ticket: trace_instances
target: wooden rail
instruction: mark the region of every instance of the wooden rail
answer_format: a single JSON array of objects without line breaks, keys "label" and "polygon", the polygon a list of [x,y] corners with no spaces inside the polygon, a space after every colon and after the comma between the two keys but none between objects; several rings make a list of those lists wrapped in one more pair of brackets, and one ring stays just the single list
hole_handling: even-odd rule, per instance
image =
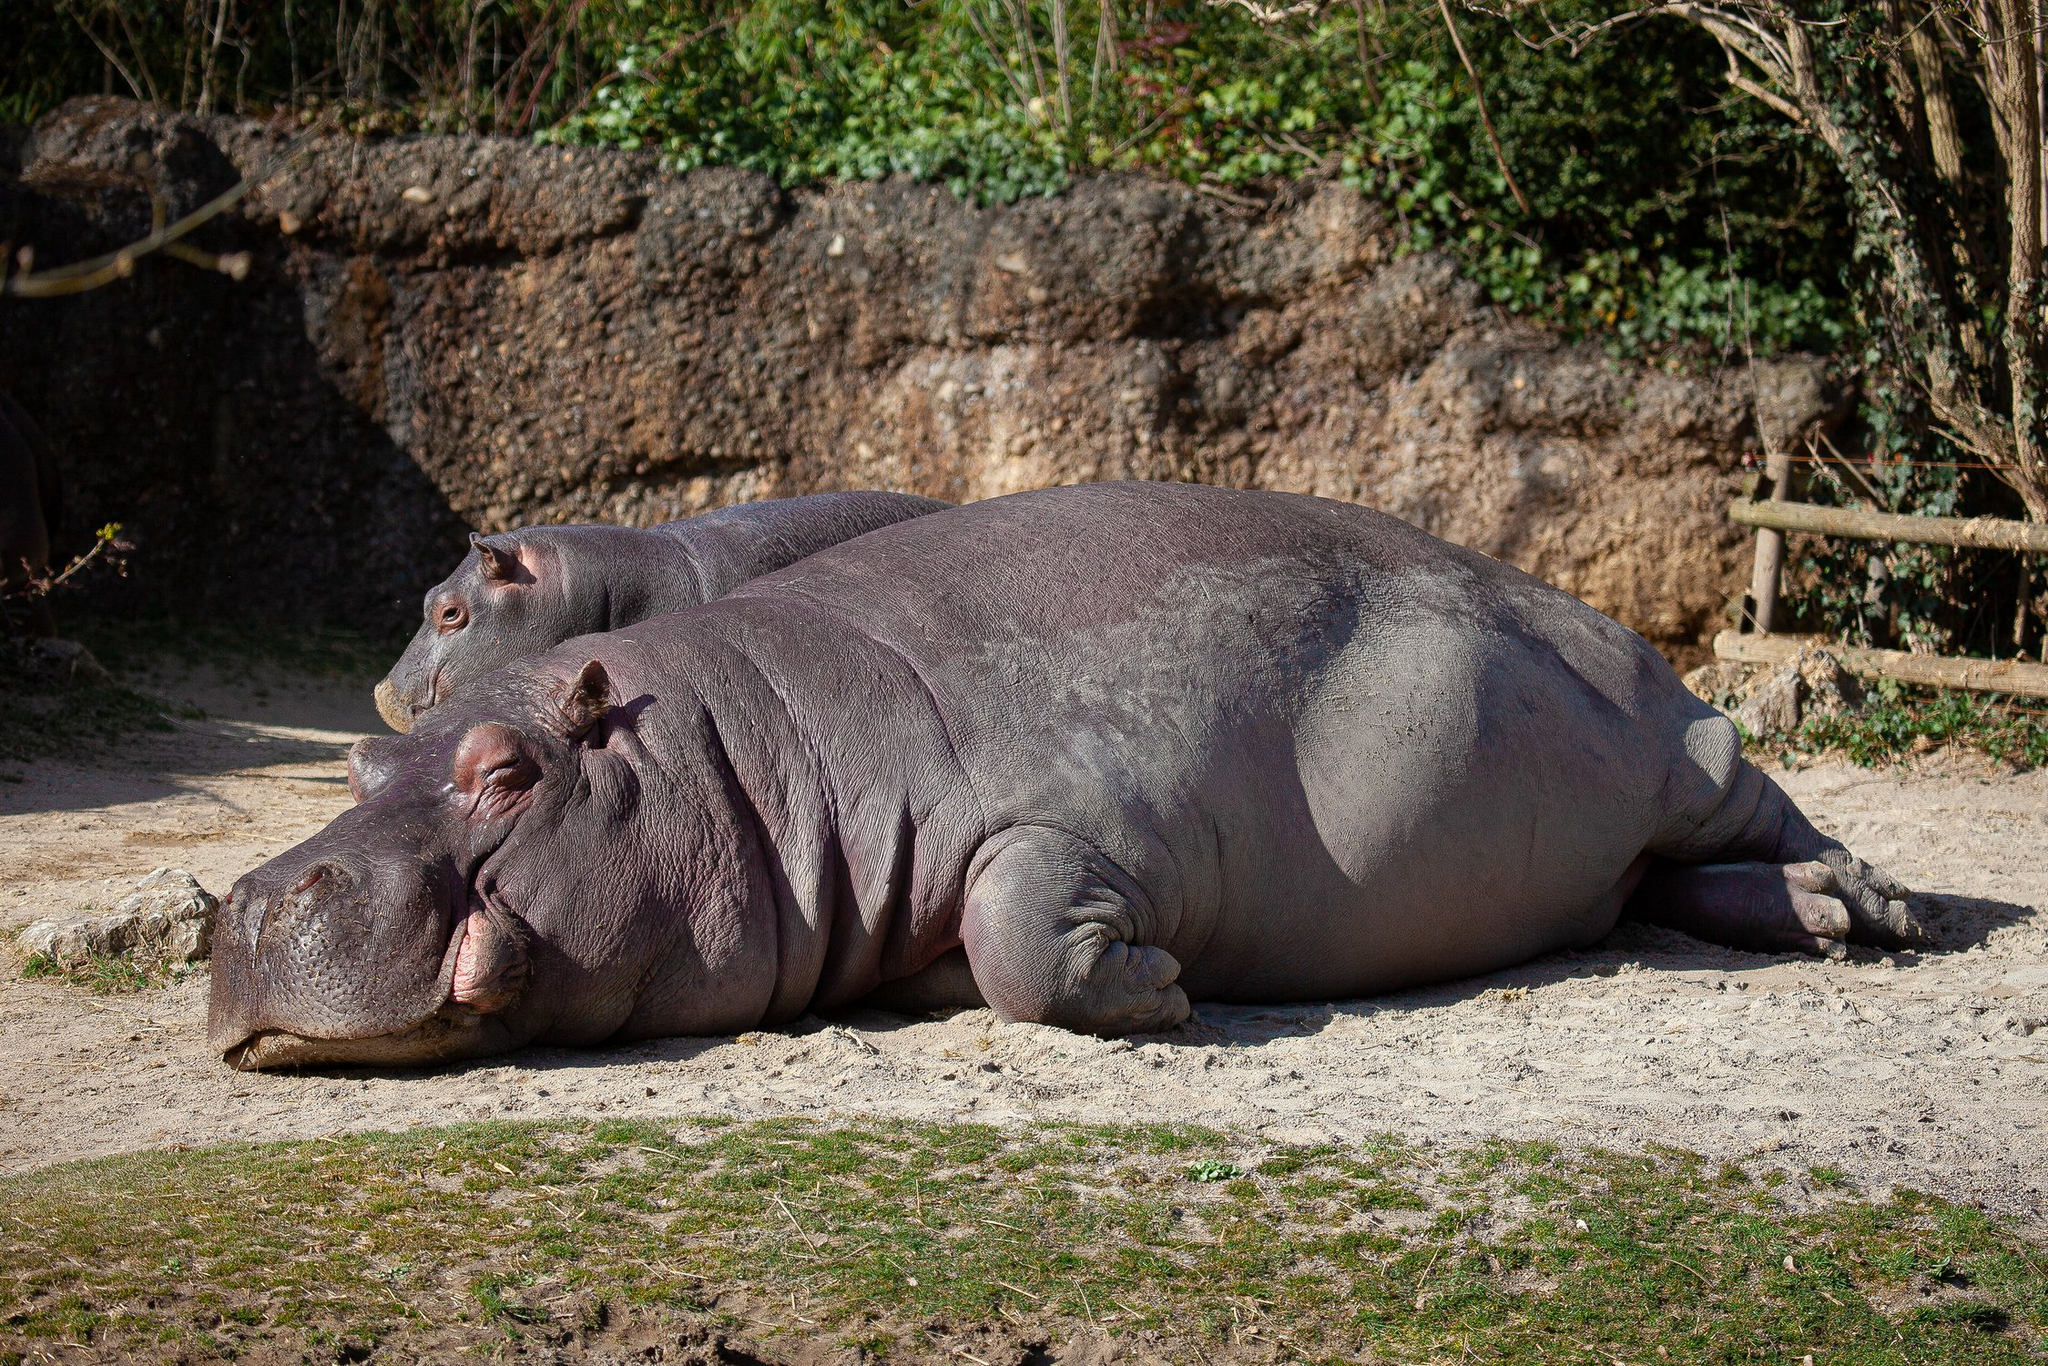
[{"label": "wooden rail", "polygon": [[[1757,628],[1755,635],[1725,630],[1714,639],[1716,657],[1743,664],[1780,665],[1793,661],[1804,646],[1818,645],[1832,652],[1852,675],[1935,687],[1973,689],[2048,699],[2048,664],[1931,655],[1843,646],[1812,637],[1774,634],[1787,531],[1910,544],[1930,544],[2048,554],[2048,525],[1991,518],[1922,517],[1799,503],[1788,499],[1789,461],[1774,453],[1765,473],[1772,491],[1768,499],[1735,501],[1728,510],[1732,522],[1757,528],[1749,618]],[[2020,600],[2012,636],[2016,650],[2025,644],[2028,585],[2027,561],[2020,561]]]},{"label": "wooden rail", "polygon": [[1738,500],[1730,506],[1729,517],[1738,524],[1777,531],[1792,531],[1884,541],[2048,553],[2048,524],[2020,522],[1994,518],[1923,517],[1773,500],[1763,501]]},{"label": "wooden rail", "polygon": [[1745,664],[1782,665],[1794,661],[1803,647],[1823,648],[1836,657],[1847,671],[1865,679],[1886,679],[1926,686],[1989,691],[2048,699],[2048,666],[2023,662],[1940,656],[1845,646],[1820,637],[1785,634],[1745,634],[1723,630],[1713,640],[1716,658]]}]

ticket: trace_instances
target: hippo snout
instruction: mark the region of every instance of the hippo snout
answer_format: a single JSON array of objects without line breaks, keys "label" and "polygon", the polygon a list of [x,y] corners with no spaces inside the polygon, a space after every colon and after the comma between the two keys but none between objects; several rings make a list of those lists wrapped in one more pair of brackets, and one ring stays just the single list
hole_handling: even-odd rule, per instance
[{"label": "hippo snout", "polygon": [[376,683],[373,693],[377,709],[381,717],[392,730],[402,734],[409,732],[416,718],[417,710],[411,701],[401,695],[389,677]]},{"label": "hippo snout", "polygon": [[[456,963],[464,938],[443,880],[427,865],[362,866],[362,859],[330,844],[326,849],[296,851],[244,877],[224,905],[216,933],[208,1031],[210,1045],[231,1065],[245,1069],[305,1062],[386,1059],[402,1039],[412,1047],[452,998]],[[484,954],[471,947],[469,984],[493,1006],[514,994],[521,980],[516,954],[500,950]]]}]

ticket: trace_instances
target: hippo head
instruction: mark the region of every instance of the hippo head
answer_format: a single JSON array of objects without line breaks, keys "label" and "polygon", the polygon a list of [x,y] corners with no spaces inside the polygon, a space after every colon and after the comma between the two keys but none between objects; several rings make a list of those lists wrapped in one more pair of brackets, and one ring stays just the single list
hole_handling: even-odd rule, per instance
[{"label": "hippo head", "polygon": [[[240,879],[218,913],[208,1038],[229,1064],[244,1069],[315,1063],[409,1064],[492,1053],[530,1042],[594,1043],[634,1029],[636,1013],[654,1011],[648,1032],[716,1030],[759,1010],[765,986],[736,1000],[706,987],[728,975],[724,953],[773,959],[733,928],[753,884],[717,774],[646,763],[629,706],[614,714],[607,668],[554,654],[493,675],[404,734],[358,745],[349,772],[358,803],[321,832]],[[645,819],[643,779],[686,788],[682,797],[648,804],[683,814],[653,829]]]},{"label": "hippo head", "polygon": [[598,627],[578,620],[566,600],[559,559],[545,538],[517,533],[491,538],[471,533],[471,549],[453,574],[425,594],[423,623],[387,677],[374,689],[378,710],[388,725],[403,734],[424,713],[464,686],[515,659],[547,649],[569,637]]}]

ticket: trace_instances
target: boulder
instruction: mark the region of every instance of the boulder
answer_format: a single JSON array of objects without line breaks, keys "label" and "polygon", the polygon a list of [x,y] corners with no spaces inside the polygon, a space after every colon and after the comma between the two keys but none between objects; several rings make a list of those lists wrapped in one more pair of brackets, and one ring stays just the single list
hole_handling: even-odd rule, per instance
[{"label": "boulder", "polygon": [[135,891],[122,899],[111,911],[35,922],[19,933],[18,942],[29,955],[45,955],[64,965],[79,963],[91,957],[110,957],[131,953],[190,963],[208,958],[212,925],[219,902],[185,869],[159,868],[137,882]]},{"label": "boulder", "polygon": [[1721,707],[1732,699],[1745,695],[1750,681],[1756,671],[1753,666],[1731,661],[1717,660],[1689,671],[1682,680],[1687,689],[1702,700]]},{"label": "boulder", "polygon": [[1794,664],[1799,673],[1804,691],[1803,707],[1808,714],[1837,716],[1854,710],[1862,704],[1864,692],[1861,682],[1846,670],[1834,654],[1822,648],[1803,649]]},{"label": "boulder", "polygon": [[1799,726],[1802,682],[1799,671],[1795,665],[1787,664],[1766,674],[1734,711],[1733,717],[1748,735],[1757,736],[1795,730]]},{"label": "boulder", "polygon": [[1821,647],[1805,647],[1793,660],[1744,680],[1747,666],[1721,662],[1695,670],[1686,676],[1686,684],[1697,696],[1724,708],[1733,699],[1732,717],[1752,736],[1795,731],[1806,717],[1836,717],[1853,711],[1863,702],[1862,684],[1843,667],[1836,655]]}]

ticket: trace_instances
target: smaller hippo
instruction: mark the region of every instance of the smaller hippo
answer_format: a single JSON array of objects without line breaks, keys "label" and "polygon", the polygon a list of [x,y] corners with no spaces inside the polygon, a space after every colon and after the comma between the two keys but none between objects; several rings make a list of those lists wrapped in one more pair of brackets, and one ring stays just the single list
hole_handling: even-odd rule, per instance
[{"label": "smaller hippo", "polygon": [[375,694],[379,713],[394,730],[407,733],[418,718],[480,676],[580,635],[613,630],[722,597],[741,584],[856,536],[952,506],[934,499],[883,491],[845,491],[739,505],[645,529],[598,525],[531,527],[489,537],[471,534],[471,550],[451,576],[426,593],[423,624]]},{"label": "smaller hippo", "polygon": [[[61,488],[54,451],[37,425],[11,396],[0,390],[0,597],[13,592],[48,570],[52,544],[61,512]],[[35,596],[19,604],[0,605],[0,630],[7,634],[52,635],[55,629],[44,600]]]}]

